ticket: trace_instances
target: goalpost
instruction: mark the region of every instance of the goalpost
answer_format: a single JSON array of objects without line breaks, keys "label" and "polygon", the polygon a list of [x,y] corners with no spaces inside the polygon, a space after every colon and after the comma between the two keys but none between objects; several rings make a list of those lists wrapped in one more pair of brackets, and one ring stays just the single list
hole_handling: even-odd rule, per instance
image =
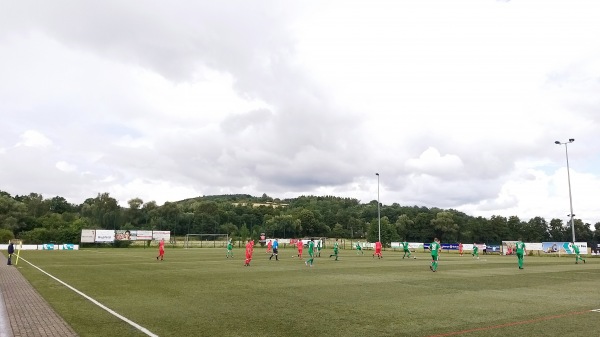
[{"label": "goalpost", "polygon": [[229,234],[186,234],[185,238],[184,247],[185,249],[190,248],[225,248],[229,239]]}]

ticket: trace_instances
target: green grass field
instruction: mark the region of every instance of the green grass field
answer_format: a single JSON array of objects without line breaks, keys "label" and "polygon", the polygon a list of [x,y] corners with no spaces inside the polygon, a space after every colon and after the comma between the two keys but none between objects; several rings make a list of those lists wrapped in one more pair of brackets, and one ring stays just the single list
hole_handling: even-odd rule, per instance
[{"label": "green grass field", "polygon": [[[21,251],[21,257],[159,336],[470,336],[600,336],[600,312],[590,311],[600,308],[600,259],[588,258],[587,263],[575,265],[573,257],[526,257],[524,270],[517,269],[516,257],[484,256],[475,261],[470,255],[441,254],[438,272],[429,271],[429,256],[424,253],[416,254],[417,259],[403,260],[401,253],[386,251],[382,260],[372,259],[370,250],[358,257],[354,251],[342,250],[339,262],[328,258],[330,250],[325,250],[312,268],[306,266],[302,260],[292,258],[294,249],[280,249],[280,261],[270,261],[262,248],[256,248],[251,267],[243,267],[244,251],[236,248],[234,259],[225,259],[225,249],[167,249],[165,261],[156,261],[156,249],[129,248],[125,249],[87,249],[79,251]],[[81,336],[145,336],[143,334],[21,260],[18,267],[22,273]]]}]

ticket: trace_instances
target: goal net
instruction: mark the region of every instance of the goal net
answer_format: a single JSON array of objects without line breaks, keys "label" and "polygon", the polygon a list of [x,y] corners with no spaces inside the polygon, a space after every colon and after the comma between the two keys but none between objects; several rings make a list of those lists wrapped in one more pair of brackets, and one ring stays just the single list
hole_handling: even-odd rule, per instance
[{"label": "goal net", "polygon": [[222,248],[226,247],[229,240],[228,234],[187,234],[185,237],[184,248]]}]

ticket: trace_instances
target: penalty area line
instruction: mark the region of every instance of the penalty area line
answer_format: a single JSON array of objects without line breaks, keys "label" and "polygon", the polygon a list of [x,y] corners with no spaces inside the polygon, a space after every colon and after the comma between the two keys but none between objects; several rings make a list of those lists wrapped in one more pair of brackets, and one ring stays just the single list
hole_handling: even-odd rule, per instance
[{"label": "penalty area line", "polygon": [[527,324],[539,322],[549,320],[571,316],[581,314],[588,313],[596,310],[586,310],[584,311],[580,311],[567,313],[558,315],[546,316],[534,319],[521,321],[512,322],[503,324],[485,327],[470,329],[439,334],[428,336],[429,337],[443,337],[459,335],[474,332],[486,331],[496,329],[514,326]]},{"label": "penalty area line", "polygon": [[20,259],[24,261],[30,265],[53,279],[71,290],[85,298],[99,307],[103,309],[109,313],[125,322],[142,332],[148,336],[153,337],[160,337],[147,329],[136,323],[121,315],[109,308],[82,292],[78,290],[70,285],[59,279],[33,264],[22,257]]}]

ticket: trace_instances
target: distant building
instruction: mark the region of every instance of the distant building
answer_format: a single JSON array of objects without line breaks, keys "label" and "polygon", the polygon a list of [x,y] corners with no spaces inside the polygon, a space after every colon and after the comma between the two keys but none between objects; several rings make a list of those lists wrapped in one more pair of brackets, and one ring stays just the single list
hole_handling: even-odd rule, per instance
[{"label": "distant building", "polygon": [[252,205],[252,207],[258,207],[262,206],[276,208],[282,207],[286,207],[290,204],[278,203],[269,202],[261,203],[250,203],[244,202],[242,203],[232,203],[232,205],[237,206],[247,206]]}]

